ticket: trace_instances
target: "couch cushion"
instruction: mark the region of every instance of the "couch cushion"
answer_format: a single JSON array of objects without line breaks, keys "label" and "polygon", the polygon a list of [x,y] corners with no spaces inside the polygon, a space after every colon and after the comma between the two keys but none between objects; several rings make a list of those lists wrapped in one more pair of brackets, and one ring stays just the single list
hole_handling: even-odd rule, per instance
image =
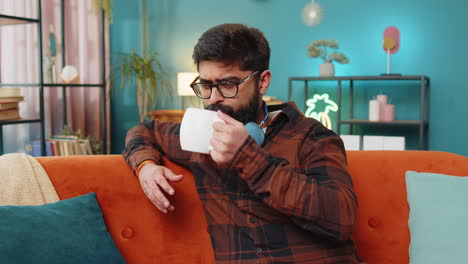
[{"label": "couch cushion", "polygon": [[46,263],[51,264],[72,263],[125,263],[106,228],[103,219],[102,214],[94,193],[53,203],[37,206],[0,206],[0,263]]},{"label": "couch cushion", "polygon": [[410,263],[415,264],[422,263],[427,264],[434,263],[466,263],[468,256],[468,252],[466,248],[468,241],[468,212],[467,208],[468,204],[468,177],[458,177],[441,174],[429,173],[419,173],[412,171],[407,171],[406,178],[408,203],[410,207],[409,227],[411,235],[410,250]]}]

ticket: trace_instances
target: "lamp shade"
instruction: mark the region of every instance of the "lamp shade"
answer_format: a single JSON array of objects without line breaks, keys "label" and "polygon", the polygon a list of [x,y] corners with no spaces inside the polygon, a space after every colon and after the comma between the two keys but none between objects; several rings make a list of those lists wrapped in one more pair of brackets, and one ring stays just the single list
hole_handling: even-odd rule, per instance
[{"label": "lamp shade", "polygon": [[198,73],[194,72],[181,72],[177,73],[177,79],[178,95],[181,96],[195,96],[194,92],[190,86],[191,82],[198,76]]}]

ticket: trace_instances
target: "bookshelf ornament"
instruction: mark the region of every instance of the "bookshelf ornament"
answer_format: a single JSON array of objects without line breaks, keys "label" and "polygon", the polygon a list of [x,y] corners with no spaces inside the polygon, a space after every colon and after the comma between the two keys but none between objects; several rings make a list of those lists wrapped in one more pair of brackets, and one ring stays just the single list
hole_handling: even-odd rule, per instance
[{"label": "bookshelf ornament", "polygon": [[[331,118],[329,116],[329,112],[337,112],[339,106],[335,102],[331,100],[328,94],[324,94],[320,95],[316,93],[313,98],[306,100],[306,104],[308,108],[305,113],[305,116],[313,118],[320,122],[326,127],[331,130],[332,126]],[[317,111],[317,104],[321,101],[323,101],[325,105],[323,111]]]},{"label": "bookshelf ornament", "polygon": [[338,41],[333,39],[319,39],[321,40],[316,40],[309,44],[307,54],[309,57],[316,58],[320,57],[324,63],[320,64],[319,73],[320,77],[333,77],[335,74],[335,68],[333,62],[334,61],[338,63],[345,64],[349,63],[349,59],[344,53],[336,52],[330,52],[330,49],[339,49]]},{"label": "bookshelf ornament", "polygon": [[396,75],[398,76],[402,74],[392,74],[391,71],[391,55],[396,53],[399,50],[400,46],[400,34],[399,29],[393,26],[390,26],[385,29],[384,34],[383,44],[383,48],[387,55],[387,72],[381,75]]},{"label": "bookshelf ornament", "polygon": [[66,84],[69,84],[78,79],[78,73],[77,69],[73,66],[71,65],[67,65],[62,69],[61,74],[62,82]]},{"label": "bookshelf ornament", "polygon": [[43,60],[44,73],[43,75],[45,84],[46,83],[55,83],[56,81],[56,69],[55,60],[57,52],[56,38],[54,33],[54,29],[53,24],[49,25],[49,35],[47,41],[47,51],[43,56]]}]

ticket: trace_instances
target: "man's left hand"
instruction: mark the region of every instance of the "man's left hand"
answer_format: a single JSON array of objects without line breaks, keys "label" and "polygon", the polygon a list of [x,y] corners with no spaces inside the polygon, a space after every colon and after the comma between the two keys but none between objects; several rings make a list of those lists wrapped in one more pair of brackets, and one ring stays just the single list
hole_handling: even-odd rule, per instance
[{"label": "man's left hand", "polygon": [[224,125],[222,122],[213,122],[213,135],[211,139],[210,143],[213,149],[209,152],[212,158],[218,165],[227,165],[233,158],[235,154],[246,139],[249,135],[247,131],[242,123],[234,119],[228,115],[220,111],[217,111],[217,117],[224,121]]}]

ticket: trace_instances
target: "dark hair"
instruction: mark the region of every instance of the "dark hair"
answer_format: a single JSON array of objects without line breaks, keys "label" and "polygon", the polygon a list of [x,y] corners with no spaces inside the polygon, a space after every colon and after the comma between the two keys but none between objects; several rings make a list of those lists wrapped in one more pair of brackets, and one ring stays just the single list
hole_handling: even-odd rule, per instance
[{"label": "dark hair", "polygon": [[212,28],[207,31],[199,38],[198,42],[194,48],[193,59],[198,69],[200,61],[216,61],[228,63],[238,63],[241,70],[263,71],[269,69],[270,49],[268,42],[261,31],[255,28],[249,27],[242,24],[222,24]]}]

